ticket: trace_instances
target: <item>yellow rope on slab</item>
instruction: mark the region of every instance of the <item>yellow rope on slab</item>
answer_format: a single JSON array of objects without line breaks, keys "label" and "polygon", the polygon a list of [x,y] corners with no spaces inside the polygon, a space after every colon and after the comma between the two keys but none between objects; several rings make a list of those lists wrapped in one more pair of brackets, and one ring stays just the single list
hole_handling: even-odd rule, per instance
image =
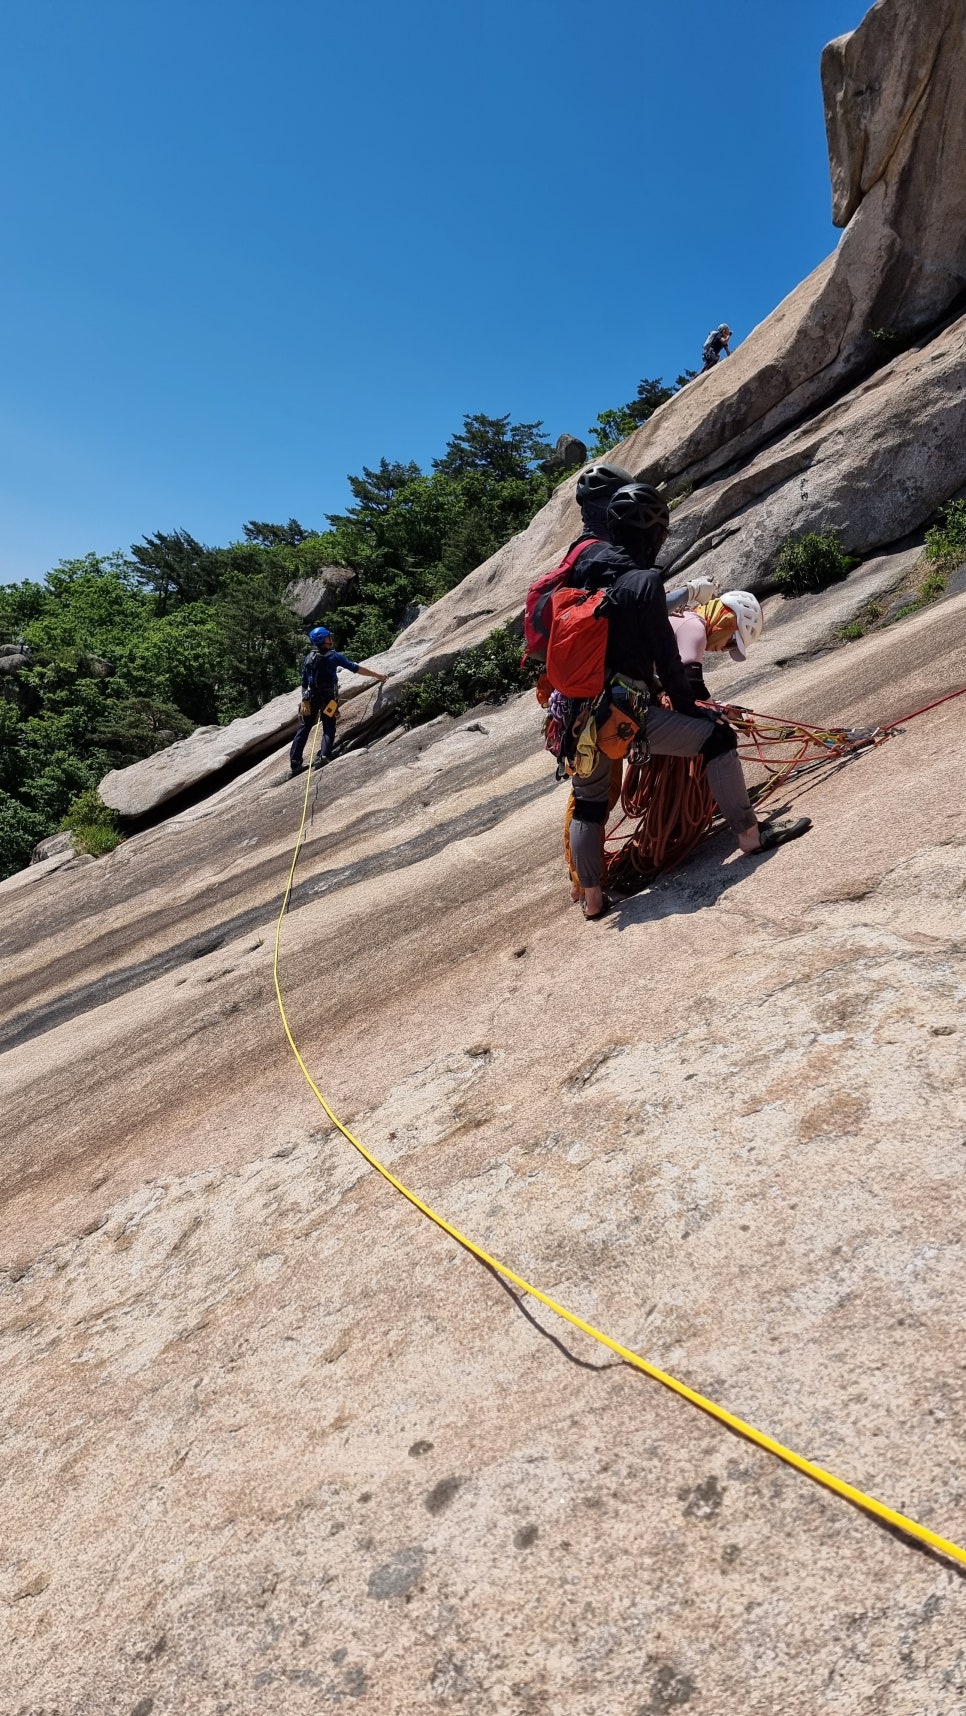
[{"label": "yellow rope on slab", "polygon": [[285,893],[276,926],[273,969],[274,984],[285,1035],[305,1079],[331,1122],[372,1168],[424,1216],[476,1258],[572,1326],[599,1343],[627,1363],[765,1451],[888,1526],[965,1567],[966,1551],[955,1543],[870,1496],[787,1447],[673,1377],[566,1308],[484,1250],[409,1189],[354,1136],[333,1111],[313,1079],[296,1044],[285,1011],[279,980],[279,962],[281,927],[290,898],[308,812],[309,794],[319,728],[314,731],[302,811],[302,817]]}]

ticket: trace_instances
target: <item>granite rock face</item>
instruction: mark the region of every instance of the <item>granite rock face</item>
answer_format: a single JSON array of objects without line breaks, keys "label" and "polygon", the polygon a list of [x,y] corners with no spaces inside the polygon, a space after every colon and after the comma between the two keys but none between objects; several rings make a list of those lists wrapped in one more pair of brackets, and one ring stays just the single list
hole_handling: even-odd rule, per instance
[{"label": "granite rock face", "polygon": [[[13,1117],[0,1156],[0,1383],[4,1420],[0,1671],[11,1716],[165,1716],[325,1709],[486,1716],[836,1715],[959,1716],[966,1699],[961,1582],[946,1568],[740,1440],[498,1283],[370,1171],[320,1109],[288,1049],[274,999],[272,942],[306,790],[277,759],[86,867],[3,889],[4,959],[0,968],[0,1112]],[[309,789],[310,818],[281,939],[280,980],[290,1023],[311,1075],[356,1135],[449,1220],[588,1320],[848,1480],[963,1543],[966,1114],[963,1049],[966,846],[962,701],[943,704],[847,767],[806,779],[783,797],[815,822],[808,838],[749,864],[717,836],[695,860],[590,927],[569,902],[560,838],[566,790],[555,787],[530,696],[339,759]],[[748,702],[792,717],[864,725],[897,718],[966,683],[966,596],[812,662],[771,667]]]},{"label": "granite rock face", "polygon": [[915,337],[937,323],[966,291],[966,108],[961,93],[966,72],[966,0],[878,0],[857,30],[826,48],[822,63],[836,220],[847,227],[837,250],[741,344],[731,358],[691,383],[624,444],[618,457],[648,480],[669,482],[676,491],[745,456],[876,364],[891,337]]},{"label": "granite rock face", "polygon": [[705,483],[676,509],[661,563],[671,576],[695,572],[723,579],[723,587],[759,588],[771,579],[783,541],[809,531],[838,531],[848,552],[862,557],[924,525],[937,508],[966,482],[966,318],[961,318],[930,340],[899,357],[729,475]]}]

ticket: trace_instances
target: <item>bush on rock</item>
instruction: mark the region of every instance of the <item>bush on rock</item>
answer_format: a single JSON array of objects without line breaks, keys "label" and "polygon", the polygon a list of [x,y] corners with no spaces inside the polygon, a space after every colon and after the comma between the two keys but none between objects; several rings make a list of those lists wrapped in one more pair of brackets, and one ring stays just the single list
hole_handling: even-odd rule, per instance
[{"label": "bush on rock", "polygon": [[940,521],[926,532],[925,547],[926,558],[940,569],[949,570],[966,561],[966,500],[960,499],[951,502],[941,509]]},{"label": "bush on rock", "polygon": [[843,550],[838,531],[821,533],[810,533],[786,541],[780,551],[775,572],[775,583],[784,596],[791,597],[818,592],[844,579],[859,562]]},{"label": "bush on rock", "polygon": [[399,706],[403,721],[410,726],[419,725],[444,713],[457,716],[476,704],[484,702],[499,702],[534,683],[540,668],[535,664],[521,665],[521,639],[508,626],[492,633],[483,644],[462,652],[447,670],[425,677],[404,691]]},{"label": "bush on rock", "polygon": [[120,842],[120,820],[117,814],[102,801],[96,789],[89,789],[77,795],[69,804],[62,826],[73,834],[78,850],[95,856],[100,856],[114,849]]}]

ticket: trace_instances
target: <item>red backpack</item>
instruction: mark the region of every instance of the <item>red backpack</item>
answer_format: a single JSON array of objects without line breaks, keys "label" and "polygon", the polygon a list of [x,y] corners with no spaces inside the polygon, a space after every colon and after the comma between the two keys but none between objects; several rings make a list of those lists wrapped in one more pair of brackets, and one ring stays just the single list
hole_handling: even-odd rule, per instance
[{"label": "red backpack", "polygon": [[547,651],[547,674],[555,689],[567,698],[578,699],[596,698],[604,690],[608,627],[606,616],[599,616],[598,609],[608,593],[606,589],[592,593],[582,589],[565,588],[555,592],[550,599],[551,616],[550,635]]},{"label": "red backpack", "polygon": [[529,588],[526,599],[524,615],[524,636],[525,648],[523,660],[532,659],[542,660],[546,658],[550,634],[552,596],[562,585],[584,551],[599,540],[591,537],[581,539],[570,548],[562,562],[556,567],[540,576]]}]

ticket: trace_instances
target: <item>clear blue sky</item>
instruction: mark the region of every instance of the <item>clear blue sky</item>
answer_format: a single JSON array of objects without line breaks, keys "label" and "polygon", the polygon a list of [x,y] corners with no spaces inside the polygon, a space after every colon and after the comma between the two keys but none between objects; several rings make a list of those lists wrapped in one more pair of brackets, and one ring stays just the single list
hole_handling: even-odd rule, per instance
[{"label": "clear blue sky", "polygon": [[732,0],[593,9],[575,0],[418,0],[335,6],[331,0],[9,0],[0,28],[4,74],[1,311],[5,348],[0,406],[0,579],[38,577],[59,558],[126,547],[145,532],[182,527],[211,544],[238,538],[248,517],[320,525],[349,499],[345,477],[384,456],[429,463],[467,412],[505,413],[583,436],[598,411],[632,396],[639,379],[695,365],[708,328],[726,318],[741,338],[834,246],[818,62],[822,43],[861,21],[864,0]]}]

